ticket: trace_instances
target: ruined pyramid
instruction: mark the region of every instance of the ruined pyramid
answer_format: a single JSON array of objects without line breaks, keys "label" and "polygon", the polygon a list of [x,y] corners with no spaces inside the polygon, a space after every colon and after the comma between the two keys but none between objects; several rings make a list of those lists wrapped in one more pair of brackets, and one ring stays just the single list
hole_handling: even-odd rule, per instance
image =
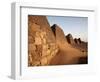
[{"label": "ruined pyramid", "polygon": [[29,15],[28,18],[28,66],[37,66],[48,65],[49,63],[49,62],[53,56],[55,56],[58,51],[58,48],[56,44],[54,35],[47,20],[46,16],[35,16]]},{"label": "ruined pyramid", "polygon": [[60,64],[62,65],[65,64],[75,64],[79,62],[79,58],[84,55],[83,54],[80,50],[79,50],[75,48],[72,48],[74,47],[70,45],[67,41],[65,35],[63,31],[58,25],[55,24],[51,27],[54,33],[56,40],[56,42],[59,48],[59,52],[56,56],[55,54],[55,57],[52,59],[51,64],[58,64],[56,65]]},{"label": "ruined pyramid", "polygon": [[[57,24],[54,24],[54,25],[50,27],[49,23],[46,17],[47,16],[42,16],[28,15],[28,66],[38,66],[55,65],[59,65],[74,64],[78,64],[80,60],[81,57],[85,57],[84,56],[83,52],[69,44],[63,31]],[[73,42],[74,40],[71,35],[69,37],[71,41],[72,45],[74,42]],[[86,58],[86,55],[85,56]]]}]

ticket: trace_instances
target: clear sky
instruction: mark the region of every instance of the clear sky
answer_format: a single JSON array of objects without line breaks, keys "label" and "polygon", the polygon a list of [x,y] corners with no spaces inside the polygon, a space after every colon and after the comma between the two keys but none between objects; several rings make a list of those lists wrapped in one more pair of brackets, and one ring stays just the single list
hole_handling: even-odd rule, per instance
[{"label": "clear sky", "polygon": [[73,38],[81,38],[81,40],[86,41],[88,41],[88,18],[86,17],[76,17],[64,16],[66,17],[62,16],[47,16],[47,18],[49,22],[50,26],[53,26],[51,25],[56,24],[62,28],[65,34],[66,35],[70,33],[72,34]]}]

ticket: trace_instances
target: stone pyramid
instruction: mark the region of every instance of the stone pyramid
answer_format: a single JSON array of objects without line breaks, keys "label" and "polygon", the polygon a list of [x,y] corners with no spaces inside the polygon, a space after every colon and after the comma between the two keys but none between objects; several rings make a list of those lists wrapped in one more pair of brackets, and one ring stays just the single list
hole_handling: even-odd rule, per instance
[{"label": "stone pyramid", "polygon": [[73,37],[71,34],[68,34],[66,37],[67,40],[69,44],[75,44]]},{"label": "stone pyramid", "polygon": [[29,15],[28,18],[28,65],[31,66],[35,66],[48,65],[49,63],[49,62],[53,56],[55,56],[58,51],[58,48],[56,44],[55,37],[53,33],[47,20],[46,16],[39,16]]},{"label": "stone pyramid", "polygon": [[40,16],[32,15],[28,15],[28,66],[37,66],[54,65],[60,65],[73,64],[77,64],[79,62],[79,58],[84,56],[82,52],[79,50],[75,48],[68,43],[65,35],[62,29],[56,24],[54,24],[51,28],[48,21],[46,17],[47,16]]},{"label": "stone pyramid", "polygon": [[59,51],[57,55],[53,58],[50,64],[52,65],[55,64],[62,64],[60,65],[67,64],[71,64],[78,63],[78,59],[84,54],[82,52],[75,48],[72,48],[74,47],[69,44],[68,43],[66,39],[65,35],[63,31],[58,25],[55,24],[51,27],[54,33],[56,40],[56,42],[59,48]]}]

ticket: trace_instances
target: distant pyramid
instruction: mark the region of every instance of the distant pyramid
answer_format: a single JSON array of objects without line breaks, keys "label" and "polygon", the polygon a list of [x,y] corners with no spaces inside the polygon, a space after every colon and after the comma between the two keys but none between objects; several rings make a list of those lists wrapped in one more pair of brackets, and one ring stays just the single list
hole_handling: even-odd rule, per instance
[{"label": "distant pyramid", "polygon": [[68,34],[66,37],[67,40],[69,44],[75,44],[73,37],[71,34]]},{"label": "distant pyramid", "polygon": [[78,38],[79,43],[81,44],[82,43],[81,38]]},{"label": "distant pyramid", "polygon": [[76,44],[80,44],[80,43],[79,39],[75,38],[74,40]]},{"label": "distant pyramid", "polygon": [[51,26],[51,28],[55,36],[57,42],[61,44],[65,44],[63,43],[68,44],[64,33],[62,29],[56,24],[52,25],[54,26]]},{"label": "distant pyramid", "polygon": [[[52,59],[51,64],[69,64],[73,63],[73,64],[78,62],[78,58],[83,55],[83,53],[77,49],[75,48],[74,48],[69,44],[68,43],[66,39],[65,35],[63,31],[58,25],[54,24],[55,25],[51,26],[52,30],[54,33],[56,40],[56,42],[59,48],[59,53]],[[60,60],[62,61],[59,61]]]}]

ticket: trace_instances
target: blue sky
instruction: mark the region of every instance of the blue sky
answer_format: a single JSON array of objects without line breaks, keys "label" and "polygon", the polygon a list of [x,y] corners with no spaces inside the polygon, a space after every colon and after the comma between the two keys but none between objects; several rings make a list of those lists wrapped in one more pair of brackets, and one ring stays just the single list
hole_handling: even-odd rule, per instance
[{"label": "blue sky", "polygon": [[88,18],[86,17],[76,17],[64,16],[66,17],[62,16],[47,16],[47,18],[49,22],[50,26],[53,26],[51,25],[56,24],[62,28],[65,34],[66,35],[70,33],[73,35],[73,38],[80,38],[84,41],[88,41]]}]

